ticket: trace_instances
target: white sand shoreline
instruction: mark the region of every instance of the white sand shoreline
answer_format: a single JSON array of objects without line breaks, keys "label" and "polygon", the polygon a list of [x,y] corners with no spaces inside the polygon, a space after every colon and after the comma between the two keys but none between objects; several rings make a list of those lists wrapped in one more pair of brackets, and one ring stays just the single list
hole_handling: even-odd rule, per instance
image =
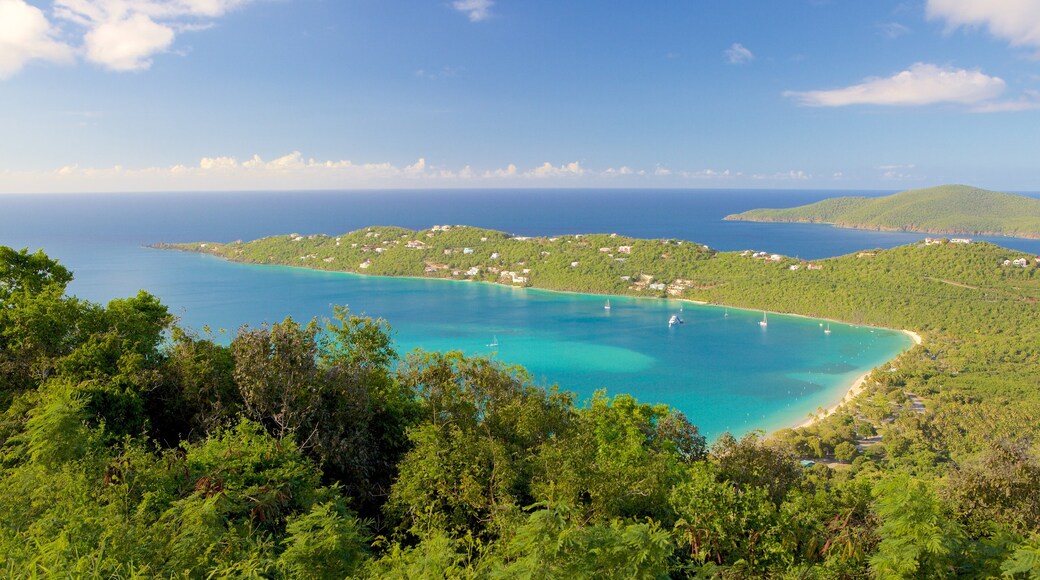
[{"label": "white sand shoreline", "polygon": [[[859,395],[864,389],[866,385],[866,380],[870,373],[869,371],[860,376],[853,382],[840,401],[828,408],[821,414],[815,414],[808,419],[790,427],[793,428],[802,428],[811,426],[821,421],[827,417],[835,413],[841,407]],[[921,345],[923,341],[920,335],[913,331],[906,329],[901,329],[901,332],[911,338],[915,345]]]}]

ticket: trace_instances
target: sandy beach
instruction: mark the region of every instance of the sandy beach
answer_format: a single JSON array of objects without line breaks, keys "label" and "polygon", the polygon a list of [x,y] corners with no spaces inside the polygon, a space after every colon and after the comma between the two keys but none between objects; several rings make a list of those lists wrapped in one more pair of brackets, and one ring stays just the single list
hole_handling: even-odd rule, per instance
[{"label": "sandy beach", "polygon": [[[860,394],[865,389],[865,382],[870,373],[868,372],[857,378],[840,401],[834,405],[826,409],[822,415],[816,415],[796,425],[795,428],[801,428],[810,426],[836,412],[839,407],[850,401]],[[912,339],[915,345],[922,345],[922,339],[918,333],[905,329],[900,330]]]},{"label": "sandy beach", "polygon": [[870,373],[868,372],[857,378],[841,400],[841,401],[825,410],[822,415],[817,414],[797,425],[797,428],[807,427],[812,425],[837,411],[837,409],[860,394],[864,390],[866,379]]}]

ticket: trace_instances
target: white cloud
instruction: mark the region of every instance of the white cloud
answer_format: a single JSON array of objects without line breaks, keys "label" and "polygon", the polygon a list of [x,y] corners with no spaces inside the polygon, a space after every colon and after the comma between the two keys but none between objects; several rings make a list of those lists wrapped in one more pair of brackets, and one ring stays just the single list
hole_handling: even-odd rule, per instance
[{"label": "white cloud", "polygon": [[618,168],[609,168],[602,173],[606,176],[626,176],[631,175],[634,173],[631,167],[626,166],[622,166]]},{"label": "white cloud", "polygon": [[890,164],[878,166],[877,169],[881,172],[880,177],[884,180],[902,180],[913,179],[914,175],[910,172],[916,168],[916,164],[910,163],[908,164]]},{"label": "white cloud", "polygon": [[167,166],[136,168],[117,164],[106,167],[89,167],[71,164],[49,171],[16,171],[0,169],[0,193],[71,192],[226,191],[429,188],[434,187],[562,187],[628,184],[646,184],[652,186],[681,187],[713,182],[758,186],[771,181],[780,184],[814,179],[812,175],[796,170],[771,174],[751,174],[738,171],[707,169],[698,170],[668,169],[662,166],[643,169],[622,165],[601,169],[588,168],[576,161],[558,165],[548,162],[524,170],[511,163],[502,168],[478,170],[467,164],[455,169],[435,164],[423,156],[409,164],[394,164],[389,162],[357,163],[347,160],[318,160],[306,157],[297,150],[269,160],[255,154],[242,161],[231,156],[212,156],[200,158],[197,163],[178,163]]},{"label": "white cloud", "polygon": [[1019,99],[1006,101],[997,101],[981,103],[972,108],[972,112],[985,113],[1018,112],[1036,110],[1040,110],[1040,91],[1028,90]]},{"label": "white cloud", "polygon": [[106,21],[90,29],[84,37],[84,45],[87,60],[115,71],[134,71],[148,69],[152,63],[151,57],[168,49],[175,37],[174,31],[168,26],[158,24],[145,14],[135,13],[122,20]]},{"label": "white cloud", "polygon": [[752,52],[741,44],[739,43],[734,43],[731,47],[725,50],[724,54],[727,60],[731,64],[744,64],[755,59]]},{"label": "white cloud", "polygon": [[977,70],[955,69],[924,63],[916,63],[909,68],[890,77],[865,79],[862,83],[839,89],[801,92],[797,91],[786,91],[783,96],[791,98],[806,106],[835,107],[861,104],[895,106],[916,106],[943,103],[973,104],[996,98],[1004,91],[1006,84],[1001,78],[987,75]]},{"label": "white cloud", "polygon": [[910,29],[906,26],[896,22],[891,22],[887,23],[881,24],[878,27],[882,34],[891,39],[900,37],[910,33]]},{"label": "white cloud", "polygon": [[791,170],[785,173],[778,174],[774,177],[777,179],[798,180],[808,180],[812,178],[812,175],[805,172],[801,170]]},{"label": "white cloud", "polygon": [[524,174],[527,177],[539,178],[552,177],[578,176],[585,174],[585,169],[581,167],[580,163],[576,161],[556,167],[548,162]]},{"label": "white cloud", "polygon": [[[43,10],[23,0],[0,0],[0,79],[8,78],[17,73],[30,61],[73,62],[78,55],[91,62],[114,71],[135,71],[150,68],[154,56],[169,51],[179,33],[204,30],[213,26],[210,21],[255,0],[54,0],[52,10],[54,22],[49,21]],[[83,46],[72,47],[81,41]]]},{"label": "white cloud", "polygon": [[406,174],[413,175],[421,175],[426,169],[426,162],[425,158],[419,158],[414,164],[407,166],[404,170]]},{"label": "white cloud", "polygon": [[202,30],[209,27],[211,23],[198,21],[218,17],[253,0],[57,0],[54,4],[54,13],[61,20],[85,28],[84,47],[87,60],[111,70],[122,71],[144,70],[150,67],[154,56],[167,51],[175,40],[177,32]]},{"label": "white cloud", "polygon": [[231,157],[223,156],[212,158],[206,157],[202,158],[199,165],[200,169],[206,170],[219,169],[235,169],[238,165],[235,159]]},{"label": "white cloud", "polygon": [[451,6],[456,10],[465,13],[471,22],[479,22],[487,19],[491,16],[490,11],[494,3],[493,0],[455,0]]},{"label": "white cloud", "polygon": [[[303,159],[302,154],[298,151],[294,151],[291,153],[278,158],[266,164],[267,168],[280,171],[298,169],[305,167],[306,163]],[[309,163],[314,164],[313,160]]]},{"label": "white cloud", "polygon": [[54,13],[60,18],[86,26],[109,20],[116,20],[125,18],[135,14],[142,14],[156,20],[201,19],[220,17],[237,8],[249,4],[255,0],[54,0]]},{"label": "white cloud", "polygon": [[518,173],[518,167],[514,164],[510,163],[505,168],[488,171],[483,174],[485,178],[490,178],[494,177],[501,178],[508,178],[515,177]]},{"label": "white cloud", "polygon": [[1008,40],[1012,45],[1040,47],[1040,3],[1035,0],[928,0],[926,8],[927,16],[931,19],[945,20],[950,29],[962,27],[985,27],[995,36]]},{"label": "white cloud", "polygon": [[738,172],[734,173],[728,169],[719,171],[709,168],[693,172],[683,172],[683,176],[694,179],[727,179],[732,177],[742,175]]},{"label": "white cloud", "polygon": [[785,172],[779,172],[772,174],[758,174],[752,175],[752,179],[763,181],[802,181],[811,179],[812,175],[800,170],[790,170]]},{"label": "white cloud", "polygon": [[73,61],[73,49],[55,38],[57,34],[40,8],[27,4],[24,0],[0,0],[0,79],[8,78],[21,70],[29,61],[38,60],[61,63]]}]

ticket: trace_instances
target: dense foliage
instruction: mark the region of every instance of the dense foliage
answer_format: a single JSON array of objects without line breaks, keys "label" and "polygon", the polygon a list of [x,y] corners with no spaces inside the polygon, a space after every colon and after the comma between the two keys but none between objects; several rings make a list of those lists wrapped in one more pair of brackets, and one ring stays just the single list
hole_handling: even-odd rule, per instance
[{"label": "dense foliage", "polygon": [[[635,266],[667,282],[689,280],[677,293],[709,301],[917,329],[927,340],[870,377],[869,388],[852,405],[809,428],[707,442],[684,416],[666,407],[601,394],[579,404],[570,393],[535,385],[523,369],[455,353],[396,353],[386,324],[336,309],[331,320],[240,329],[227,345],[178,327],[162,303],[148,293],[98,306],[64,294],[72,273],[45,255],[0,248],[0,549],[7,576],[348,578],[352,577],[646,577],[1036,577],[1040,559],[1040,457],[1034,441],[1040,426],[1040,321],[1038,268],[1002,265],[1019,254],[987,244],[911,246],[821,261],[814,270],[793,260],[716,253],[696,244],[590,236],[528,241],[474,228],[452,228],[425,238],[474,251],[444,256],[485,265],[494,251],[510,264],[562,254],[531,278],[609,292],[618,268]],[[350,248],[350,237],[402,240],[371,256],[370,269],[425,264],[428,249],[404,247],[415,233],[375,227],[340,238],[272,238],[262,252]],[[613,261],[619,245],[631,246],[628,262]],[[602,270],[575,272],[603,254]],[[253,251],[241,243],[218,251]]]},{"label": "dense foliage", "polygon": [[1040,237],[1040,200],[1018,195],[989,191],[961,185],[946,185],[916,190],[910,190],[884,197],[837,197],[800,207],[781,209],[757,209],[729,216],[725,219],[752,221],[826,223],[851,228],[908,231],[942,234],[997,235],[1034,238]]}]

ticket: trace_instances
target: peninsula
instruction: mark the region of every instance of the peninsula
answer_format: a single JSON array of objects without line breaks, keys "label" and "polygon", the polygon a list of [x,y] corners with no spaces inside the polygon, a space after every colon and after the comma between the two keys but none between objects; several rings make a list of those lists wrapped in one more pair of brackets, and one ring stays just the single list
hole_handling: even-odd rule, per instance
[{"label": "peninsula", "polygon": [[848,228],[893,231],[903,231],[947,235],[977,235],[1040,238],[1040,200],[1018,195],[997,192],[961,185],[943,185],[924,189],[910,190],[884,197],[838,197],[799,207],[783,209],[757,209],[727,216],[726,220],[765,222],[819,223]]},{"label": "peninsula", "polygon": [[439,225],[420,231],[376,225],[340,235],[279,235],[248,242],[157,244],[155,248],[206,253],[236,262],[290,266],[373,275],[439,278],[588,293],[675,298],[840,320],[852,323],[927,331],[967,322],[963,315],[948,318],[950,300],[971,300],[988,306],[994,299],[1033,302],[1040,296],[1034,280],[1040,270],[1037,257],[984,242],[956,243],[943,239],[884,250],[870,250],[813,262],[752,249],[736,252],[720,252],[702,244],[677,239],[637,239],[614,234],[580,234],[545,237],[513,236],[503,232],[467,226]]}]

